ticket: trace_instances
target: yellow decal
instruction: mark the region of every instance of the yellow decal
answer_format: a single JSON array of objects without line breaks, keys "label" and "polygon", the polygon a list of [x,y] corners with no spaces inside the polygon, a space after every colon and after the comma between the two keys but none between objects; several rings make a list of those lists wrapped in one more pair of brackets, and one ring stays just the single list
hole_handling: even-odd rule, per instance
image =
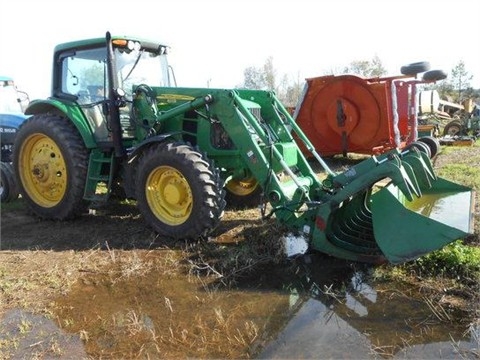
[{"label": "yellow decal", "polygon": [[190,101],[195,99],[194,97],[186,95],[176,94],[159,94],[161,95],[157,95],[157,100],[164,101],[171,103],[178,101]]}]

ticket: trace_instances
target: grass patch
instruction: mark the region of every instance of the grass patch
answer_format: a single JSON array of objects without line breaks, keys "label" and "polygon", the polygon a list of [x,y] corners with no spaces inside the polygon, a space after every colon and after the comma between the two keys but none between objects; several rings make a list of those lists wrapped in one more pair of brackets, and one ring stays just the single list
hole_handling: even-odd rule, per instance
[{"label": "grass patch", "polygon": [[420,276],[429,276],[433,277],[440,276],[456,279],[470,279],[476,285],[480,280],[480,247],[465,245],[462,240],[458,240],[437,251],[428,254],[416,260],[413,265]]},{"label": "grass patch", "polygon": [[436,172],[438,176],[446,178],[454,182],[460,183],[466,186],[472,187],[480,190],[480,172],[478,171],[478,167],[460,163],[453,163],[444,166]]}]

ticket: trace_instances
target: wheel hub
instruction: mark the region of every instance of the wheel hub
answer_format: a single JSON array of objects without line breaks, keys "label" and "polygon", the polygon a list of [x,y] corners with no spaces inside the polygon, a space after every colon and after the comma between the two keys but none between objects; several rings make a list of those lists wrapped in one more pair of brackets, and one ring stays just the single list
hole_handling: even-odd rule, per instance
[{"label": "wheel hub", "polygon": [[48,137],[42,134],[34,134],[25,142],[21,154],[22,169],[20,174],[26,190],[35,202],[45,207],[53,206],[59,203],[65,194],[67,183],[67,176],[66,166],[61,151],[54,141]]},{"label": "wheel hub", "polygon": [[164,198],[167,203],[174,205],[174,204],[179,205],[184,201],[186,195],[184,190],[181,185],[176,180],[175,182],[167,184],[165,187],[164,192]]},{"label": "wheel hub", "polygon": [[156,168],[150,175],[147,180],[147,199],[153,212],[164,221],[173,225],[177,225],[186,221],[190,216],[192,210],[193,198],[190,187],[186,179],[176,170],[167,166]]},{"label": "wheel hub", "polygon": [[248,178],[237,180],[238,179],[233,179],[228,182],[226,186],[228,190],[235,194],[240,196],[244,196],[248,195],[252,193],[257,189],[258,183],[254,177],[250,177]]}]

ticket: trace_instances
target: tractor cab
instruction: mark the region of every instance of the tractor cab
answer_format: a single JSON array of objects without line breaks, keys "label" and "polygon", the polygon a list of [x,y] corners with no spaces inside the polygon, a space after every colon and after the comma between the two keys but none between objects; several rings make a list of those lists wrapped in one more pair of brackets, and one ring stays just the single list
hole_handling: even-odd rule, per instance
[{"label": "tractor cab", "polygon": [[122,130],[122,137],[133,137],[134,128],[131,124],[131,114],[129,105],[133,99],[134,85],[145,84],[152,86],[171,86],[172,78],[167,59],[167,47],[163,45],[140,40],[120,37],[111,37],[112,54],[109,56],[109,43],[103,38],[72,42],[59,45],[55,48],[55,57],[52,94],[54,98],[76,102],[81,108],[86,119],[94,134],[96,141],[108,141],[111,136],[111,120],[112,113],[109,109],[109,101],[112,97],[112,92],[120,91],[125,102],[113,104],[119,107],[120,122]]}]

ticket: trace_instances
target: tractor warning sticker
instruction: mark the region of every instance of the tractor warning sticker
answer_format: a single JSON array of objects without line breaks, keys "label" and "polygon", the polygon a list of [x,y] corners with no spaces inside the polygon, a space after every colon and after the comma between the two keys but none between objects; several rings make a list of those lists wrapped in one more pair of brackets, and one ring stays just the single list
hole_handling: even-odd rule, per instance
[{"label": "tractor warning sticker", "polygon": [[257,162],[257,158],[252,150],[249,150],[247,153],[247,155],[251,163],[256,164]]}]

